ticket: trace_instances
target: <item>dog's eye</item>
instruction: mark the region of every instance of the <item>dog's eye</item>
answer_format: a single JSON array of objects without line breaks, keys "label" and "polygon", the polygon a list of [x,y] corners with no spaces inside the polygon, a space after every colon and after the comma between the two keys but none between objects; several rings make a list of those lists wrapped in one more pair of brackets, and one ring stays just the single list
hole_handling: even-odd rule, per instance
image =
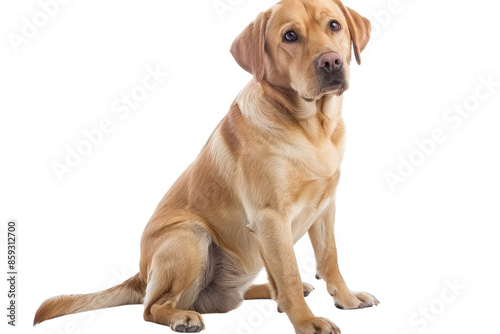
[{"label": "dog's eye", "polygon": [[284,41],[289,42],[294,42],[298,40],[298,36],[296,32],[292,30],[288,31],[287,31],[284,36]]},{"label": "dog's eye", "polygon": [[332,21],[330,24],[330,27],[332,31],[339,31],[341,29],[341,25],[336,21]]}]

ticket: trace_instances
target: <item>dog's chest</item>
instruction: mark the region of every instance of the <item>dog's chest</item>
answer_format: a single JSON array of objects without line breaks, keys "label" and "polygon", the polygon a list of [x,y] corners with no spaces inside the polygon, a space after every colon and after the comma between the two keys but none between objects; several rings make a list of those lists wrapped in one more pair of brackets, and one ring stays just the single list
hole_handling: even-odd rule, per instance
[{"label": "dog's chest", "polygon": [[309,202],[314,202],[318,194],[331,191],[329,184],[335,179],[341,163],[342,155],[341,148],[334,144],[329,140],[324,140],[319,144],[314,145],[305,140],[301,140],[293,147],[288,150],[287,157],[287,172],[291,188],[302,201]]},{"label": "dog's chest", "polygon": [[330,142],[325,142],[324,144],[315,147],[311,147],[307,150],[300,153],[300,163],[293,163],[290,172],[290,189],[293,201],[292,206],[292,231],[295,242],[305,234],[310,227],[321,215],[332,202],[338,182],[340,173],[341,153],[338,147]]}]

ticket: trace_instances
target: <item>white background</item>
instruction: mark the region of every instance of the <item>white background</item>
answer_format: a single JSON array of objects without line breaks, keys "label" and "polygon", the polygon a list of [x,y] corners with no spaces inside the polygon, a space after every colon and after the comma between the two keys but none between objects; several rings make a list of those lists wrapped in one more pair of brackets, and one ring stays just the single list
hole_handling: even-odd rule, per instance
[{"label": "white background", "polygon": [[[162,195],[195,157],[240,90],[252,77],[237,66],[228,51],[231,42],[255,16],[275,3],[271,0],[232,0],[232,9],[219,16],[211,0],[171,1],[152,0],[128,1],[73,1],[63,4],[49,22],[16,51],[7,37],[21,33],[25,17],[29,20],[42,9],[37,1],[3,1],[0,5],[0,113],[0,222],[17,219],[19,227],[18,327],[12,330],[2,314],[2,332],[43,333],[170,333],[166,327],[142,321],[142,306],[127,306],[59,318],[31,328],[35,310],[44,299],[59,294],[93,292],[116,284],[137,272],[141,232]],[[499,283],[498,256],[499,192],[500,86],[484,100],[474,100],[475,91],[481,87],[481,77],[500,82],[500,60],[498,7],[493,0],[464,1],[401,0],[390,17],[377,15],[393,7],[388,0],[350,0],[345,3],[371,19],[378,32],[362,54],[363,66],[352,65],[352,87],[345,95],[344,115],[348,129],[347,149],[338,195],[337,236],[341,269],[350,288],[374,293],[382,302],[378,308],[344,312],[335,308],[323,281],[315,281],[312,251],[306,236],[295,248],[303,280],[314,284],[316,289],[307,300],[316,315],[331,318],[347,334],[488,333],[497,331]],[[293,333],[293,328],[285,315],[276,313],[274,301],[251,301],[229,314],[205,315],[206,333]],[[81,164],[59,181],[51,166],[54,161],[64,162],[67,146],[74,148],[85,138],[82,131],[95,129],[104,118],[111,118],[116,126]],[[142,83],[148,66],[170,72],[162,84],[122,121],[112,110],[113,102]],[[446,141],[437,145],[425,161],[392,190],[385,179],[386,172],[397,173],[400,158],[418,157],[416,140],[425,140],[438,128],[444,130]],[[478,102],[470,116],[459,125],[444,121],[448,109],[465,102]],[[458,293],[447,292],[444,303],[441,295],[448,281],[462,286]],[[5,313],[7,282],[2,279],[1,306]],[[5,227],[1,227],[2,257],[5,262]]]}]

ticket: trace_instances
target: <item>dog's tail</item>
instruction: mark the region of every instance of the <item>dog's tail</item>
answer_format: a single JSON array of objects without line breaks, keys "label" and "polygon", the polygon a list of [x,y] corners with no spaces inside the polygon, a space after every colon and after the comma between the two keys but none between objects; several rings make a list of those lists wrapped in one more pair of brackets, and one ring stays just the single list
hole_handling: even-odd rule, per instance
[{"label": "dog's tail", "polygon": [[64,295],[51,298],[43,302],[37,311],[34,320],[34,326],[46,320],[65,315],[99,309],[123,305],[136,304],[140,304],[145,294],[145,285],[139,279],[138,274],[118,285],[106,290],[90,294],[72,295]]}]

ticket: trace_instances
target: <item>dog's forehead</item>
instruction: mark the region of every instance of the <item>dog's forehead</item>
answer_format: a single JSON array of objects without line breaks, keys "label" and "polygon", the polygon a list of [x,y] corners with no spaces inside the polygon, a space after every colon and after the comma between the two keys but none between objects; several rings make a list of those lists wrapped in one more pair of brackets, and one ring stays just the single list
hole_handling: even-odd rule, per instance
[{"label": "dog's forehead", "polygon": [[320,23],[327,17],[333,17],[339,19],[343,19],[343,14],[339,6],[335,0],[281,0],[273,9],[273,16],[280,23],[294,22],[299,23],[310,24],[316,22]]}]

